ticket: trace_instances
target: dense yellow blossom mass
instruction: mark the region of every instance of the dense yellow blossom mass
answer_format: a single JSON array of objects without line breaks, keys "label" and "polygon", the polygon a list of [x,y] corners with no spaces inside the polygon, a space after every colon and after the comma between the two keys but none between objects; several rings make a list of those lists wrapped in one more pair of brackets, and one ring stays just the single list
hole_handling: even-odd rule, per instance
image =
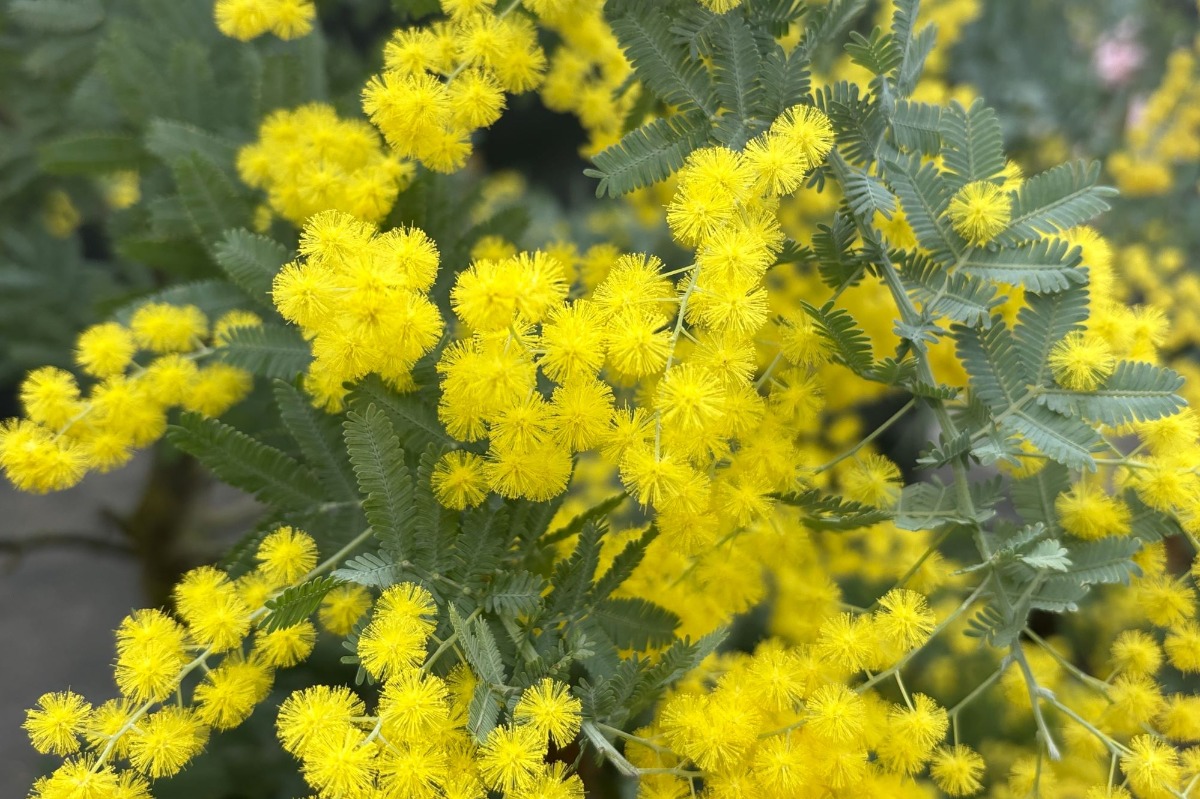
[{"label": "dense yellow blossom mass", "polygon": [[[792,71],[809,51],[805,22],[775,30],[782,3],[700,0],[680,20],[616,19],[631,5],[590,0],[440,0],[438,13],[393,32],[359,96],[364,121],[317,103],[270,111],[237,156],[237,174],[266,201],[255,216],[259,231],[296,230],[262,287],[259,313],[152,299],[80,333],[73,356],[79,374],[51,365],[29,372],[19,390],[23,416],[0,426],[0,469],[20,490],[52,492],[118,466],[163,435],[174,408],[216,418],[254,390],[253,374],[224,361],[245,330],[292,336],[308,366],[285,375],[311,399],[295,453],[262,445],[272,463],[292,464],[284,491],[339,481],[348,493],[270,512],[229,568],[201,565],[181,575],[168,608],[134,610],[116,629],[115,699],[97,706],[69,690],[42,695],[23,723],[34,749],[65,760],[34,785],[31,799],[143,799],[201,755],[212,735],[241,726],[272,693],[276,672],[305,662],[323,635],[343,639],[340,683],[295,688],[271,711],[279,743],[318,799],[577,799],[594,773],[635,778],[641,799],[998,797],[1189,797],[1200,776],[1200,641],[1193,551],[1200,533],[1200,417],[1182,406],[1200,395],[1162,362],[1200,341],[1200,281],[1179,275],[1186,254],[1148,245],[1116,246],[1070,205],[1080,195],[1101,208],[1107,191],[1089,184],[1039,203],[1055,180],[1084,181],[1086,169],[1029,178],[985,139],[991,119],[969,102],[974,89],[944,82],[945,39],[914,88],[904,73],[924,57],[901,30],[906,3],[883,3],[875,44]],[[628,132],[649,121],[642,159],[675,158],[667,176],[571,226],[541,219],[523,238],[485,225],[533,196],[519,179],[476,176],[478,138],[517,96],[536,91],[547,108],[577,116],[591,157],[629,143]],[[1183,50],[1108,169],[1130,195],[1166,192],[1176,164],[1200,160],[1188,98],[1195,53]],[[212,18],[226,37],[299,39],[315,31],[317,7],[306,0],[216,0]],[[462,178],[480,184],[453,224],[481,234],[460,240],[406,213],[409,185]],[[777,72],[769,114],[741,116],[751,97],[722,47]],[[943,0],[919,6],[951,42],[981,8],[977,0]],[[68,235],[80,217],[65,194],[48,198],[47,228]],[[136,201],[137,173],[113,173],[111,207]],[[883,437],[903,434],[923,445],[917,463],[900,461]],[[886,97],[862,126],[848,123],[874,93]],[[686,67],[670,68],[669,47],[692,48]],[[307,524],[345,511],[331,532]],[[680,119],[710,126],[693,142]]]}]

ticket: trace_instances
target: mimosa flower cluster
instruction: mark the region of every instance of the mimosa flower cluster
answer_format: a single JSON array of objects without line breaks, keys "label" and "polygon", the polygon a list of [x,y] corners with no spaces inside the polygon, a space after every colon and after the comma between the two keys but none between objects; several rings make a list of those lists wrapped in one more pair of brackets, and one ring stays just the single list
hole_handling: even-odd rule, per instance
[{"label": "mimosa flower cluster", "polygon": [[316,686],[295,692],[280,707],[277,730],[284,747],[301,761],[305,778],[320,796],[364,799],[378,795],[410,796],[481,797],[490,789],[512,797],[558,797],[576,799],[583,796],[582,783],[559,763],[546,763],[550,743],[563,748],[572,742],[580,729],[580,704],[563,684],[548,678],[525,690],[513,708],[511,723],[493,728],[484,740],[477,743],[466,727],[477,680],[467,667],[457,666],[443,679],[430,671],[446,647],[439,648],[430,655],[427,648],[437,612],[432,596],[418,585],[400,584],[385,590],[375,603],[371,620],[358,637],[358,654],[365,669],[383,684],[374,716],[366,714],[364,703],[347,687]]},{"label": "mimosa flower cluster", "polygon": [[311,104],[294,110],[281,110],[273,113],[262,123],[258,141],[240,149],[237,161],[239,175],[247,185],[265,190],[270,210],[299,227],[310,217],[326,210],[339,210],[372,223],[380,222],[392,208],[400,191],[407,187],[413,168],[386,152],[376,130],[363,121],[340,119],[331,107],[323,104]]},{"label": "mimosa flower cluster", "polygon": [[[71,691],[46,694],[26,716],[33,747],[66,760],[33,788],[32,799],[150,799],[153,781],[179,774],[214,733],[240,725],[268,695],[276,671],[306,660],[322,628],[348,651],[334,684],[305,684],[272,709],[278,741],[318,799],[572,799],[610,788],[646,799],[926,799],[931,796],[1187,799],[1200,781],[1200,640],[1195,553],[1200,550],[1200,422],[1183,400],[1200,401],[1180,352],[1200,340],[1199,284],[1179,281],[1184,254],[1114,246],[1090,221],[1109,206],[1094,170],[1077,164],[1028,178],[1003,154],[1001,125],[968,87],[949,85],[945,49],[934,49],[919,81],[928,21],[954,39],[982,6],[975,0],[881,3],[880,29],[831,59],[806,60],[846,3],[819,9],[743,0],[664,0],[660,6],[592,0],[440,0],[442,14],[394,32],[361,96],[372,127],[317,103],[271,113],[238,157],[239,174],[297,234],[288,244],[239,253],[297,251],[274,261],[270,296],[282,322],[236,310],[213,324],[194,306],[151,303],[81,335],[76,359],[90,386],[53,367],[32,372],[21,390],[26,415],[0,431],[0,466],[21,489],[53,491],[120,462],[161,435],[172,406],[216,416],[252,388],[250,374],[213,362],[233,328],[262,324],[312,363],[299,379],[314,408],[277,382],[278,418],[296,444],[270,445],[238,430],[238,457],[286,474],[286,490],[261,492],[270,513],[249,574],[203,566],[182,576],[169,611],[135,610],[117,630],[117,700],[95,707]],[[393,210],[414,175],[433,192],[457,186],[479,133],[503,114],[508,96],[539,89],[545,106],[578,116],[591,154],[624,150],[624,170],[671,164],[614,210],[509,231],[499,210],[531,199],[523,180],[492,176],[460,211],[464,238],[443,242],[437,221],[396,225]],[[218,1],[216,21],[233,38],[304,35],[315,18],[310,3]],[[1188,158],[1188,114],[1160,140],[1183,86],[1179,60],[1137,146],[1165,164]],[[185,416],[178,430],[208,429],[215,449],[232,427]],[[1132,177],[1112,160],[1121,184],[1157,185],[1153,169]]]},{"label": "mimosa flower cluster", "polygon": [[312,32],[316,16],[316,8],[313,0],[217,0],[215,7],[215,17],[218,28],[225,35],[241,41],[249,41],[269,32],[284,40],[300,38]]},{"label": "mimosa flower cluster", "polygon": [[546,58],[537,40],[537,29],[522,13],[512,13],[518,4],[512,1],[502,10],[495,9],[495,0],[469,0],[445,3],[448,19],[424,27],[399,30],[384,51],[385,70],[371,79],[363,91],[363,109],[397,153],[437,171],[452,172],[462,168],[472,151],[471,133],[494,124],[505,108],[505,93],[521,94],[540,85],[546,66]]},{"label": "mimosa flower cluster", "polygon": [[196,306],[150,303],[135,309],[127,325],[110,321],[88,328],[78,337],[75,359],[86,382],[86,393],[73,373],[56,367],[44,367],[29,374],[19,388],[25,418],[7,420],[0,429],[0,466],[8,479],[23,490],[41,493],[74,487],[89,471],[106,472],[125,464],[137,450],[158,440],[165,431],[168,413],[174,406],[208,416],[219,416],[250,392],[253,377],[243,370],[215,360],[211,356],[232,329],[262,324],[258,317],[246,311],[232,311],[211,324]]},{"label": "mimosa flower cluster", "polygon": [[314,215],[305,224],[300,243],[301,260],[286,265],[275,278],[272,297],[282,316],[299,327],[311,342],[314,359],[305,384],[319,403],[334,409],[340,408],[347,384],[373,372],[399,387],[411,384],[410,371],[414,363],[438,342],[443,326],[441,315],[426,294],[436,278],[439,260],[436,244],[419,229],[394,229],[381,233],[371,224],[335,210]]},{"label": "mimosa flower cluster", "polygon": [[316,627],[307,620],[274,630],[253,629],[269,612],[264,603],[319,570],[316,545],[306,533],[284,526],[265,537],[257,551],[257,568],[235,581],[213,567],[203,566],[187,573],[174,590],[175,615],[151,609],[135,610],[116,630],[117,655],[113,675],[122,695],[95,707],[73,691],[45,694],[27,714],[24,726],[38,751],[67,757],[63,765],[34,785],[30,796],[39,799],[150,799],[150,781],[176,774],[203,751],[212,730],[227,730],[239,726],[269,694],[276,669],[290,667],[308,657],[316,640]]}]

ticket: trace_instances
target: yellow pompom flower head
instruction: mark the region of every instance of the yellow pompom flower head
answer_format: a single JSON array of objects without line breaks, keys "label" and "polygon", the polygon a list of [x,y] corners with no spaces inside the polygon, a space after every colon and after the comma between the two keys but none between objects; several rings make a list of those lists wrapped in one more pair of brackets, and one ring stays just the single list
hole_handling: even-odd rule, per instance
[{"label": "yellow pompom flower head", "polygon": [[1107,343],[1099,337],[1078,331],[1069,334],[1054,346],[1049,357],[1049,364],[1056,381],[1063,387],[1075,391],[1093,391],[1114,372],[1116,361]]},{"label": "yellow pompom flower head", "polygon": [[71,754],[79,749],[79,736],[88,725],[92,710],[91,705],[81,696],[70,691],[56,693],[46,693],[38,700],[37,707],[26,712],[26,719],[23,725],[35,749],[40,752],[61,755]]},{"label": "yellow pompom flower head", "polygon": [[295,530],[289,526],[284,526],[270,534],[260,543],[256,555],[260,565],[259,569],[268,579],[281,586],[297,582],[316,565],[318,552],[315,541],[305,531]]},{"label": "yellow pompom flower head", "polygon": [[963,186],[955,195],[946,209],[954,229],[971,244],[976,246],[987,243],[1007,227],[1011,219],[1011,197],[1002,188],[988,181],[976,181]]},{"label": "yellow pompom flower head", "polygon": [[582,702],[572,696],[567,686],[552,679],[544,679],[524,691],[512,715],[517,722],[529,725],[541,735],[548,735],[557,747],[562,748],[572,742],[580,730]]}]

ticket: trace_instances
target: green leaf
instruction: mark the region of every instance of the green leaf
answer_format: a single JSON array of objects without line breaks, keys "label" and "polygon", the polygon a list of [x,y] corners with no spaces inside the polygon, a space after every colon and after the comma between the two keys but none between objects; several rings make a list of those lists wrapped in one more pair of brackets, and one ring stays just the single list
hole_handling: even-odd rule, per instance
[{"label": "green leaf", "polygon": [[592,584],[599,561],[600,541],[608,529],[603,521],[589,520],[582,526],[575,549],[570,557],[560,562],[555,569],[551,579],[552,589],[547,598],[547,605],[552,613],[578,613]]},{"label": "green leaf", "polygon": [[1078,583],[1072,577],[1063,575],[1056,575],[1049,577],[1045,582],[1030,599],[1026,613],[1026,619],[1029,610],[1038,610],[1055,613],[1073,613],[1079,611],[1078,602],[1089,592],[1089,587]]},{"label": "green leaf", "polygon": [[996,113],[979,98],[966,110],[956,100],[943,112],[940,131],[942,142],[941,154],[947,181],[952,192],[965,184],[999,177],[1005,168],[1005,162],[1001,129]]},{"label": "green leaf", "polygon": [[995,286],[961,273],[950,274],[944,267],[921,253],[906,253],[901,272],[901,277],[910,295],[922,308],[926,316],[933,320],[945,317],[965,325],[989,325],[993,308],[1004,300],[997,297],[997,290]]},{"label": "green leaf", "polygon": [[694,641],[687,639],[678,639],[660,653],[656,662],[642,672],[626,708],[633,717],[655,703],[667,687],[672,685],[689,672],[719,647],[726,637],[727,630],[718,629]]},{"label": "green leaf", "polygon": [[699,60],[693,58],[687,47],[679,44],[670,31],[672,16],[653,4],[632,0],[624,3],[610,3],[609,8],[613,15],[610,26],[639,80],[666,104],[684,111],[697,108],[711,118],[717,114],[717,99],[710,75]]},{"label": "green leaf", "polygon": [[346,561],[341,568],[335,570],[332,575],[337,579],[371,588],[384,589],[396,583],[396,567],[390,556],[385,552],[376,553],[364,552]]},{"label": "green leaf", "polygon": [[863,95],[859,85],[843,81],[822,88],[815,96],[816,106],[829,116],[835,130],[837,146],[836,154],[850,164],[865,165],[873,164],[878,160],[886,129],[886,121],[880,111],[879,106],[869,95]]},{"label": "green leaf", "polygon": [[271,296],[274,277],[289,259],[289,253],[283,245],[270,238],[241,229],[227,231],[214,250],[214,258],[233,283],[243,290],[254,301],[266,308],[274,308]]},{"label": "green leaf", "polygon": [[481,682],[475,686],[468,709],[468,720],[467,727],[476,741],[482,743],[499,721],[501,705],[493,692],[489,684]]},{"label": "green leaf", "polygon": [[1105,199],[1116,195],[1115,189],[1095,185],[1100,175],[1101,165],[1097,162],[1076,161],[1055,167],[1023,182],[1014,199],[1011,221],[1007,229],[996,237],[997,242],[1010,245],[1052,234],[1086,223],[1111,208]]},{"label": "green leaf", "polygon": [[1092,392],[1075,392],[1055,387],[1043,388],[1037,397],[1040,403],[1060,413],[1115,427],[1135,421],[1144,422],[1175,414],[1185,406],[1185,400],[1177,393],[1185,381],[1177,372],[1145,362],[1135,361],[1119,361],[1111,376]]},{"label": "green leaf", "polygon": [[674,640],[674,632],[681,622],[678,616],[662,607],[642,598],[610,598],[596,605],[589,614],[619,648],[642,650],[652,647],[665,646]]},{"label": "green leaf", "polygon": [[270,323],[265,323],[261,325],[235,328],[229,331],[226,342],[217,349],[218,355],[226,362],[260,376],[291,380],[308,369],[312,359],[311,350],[294,327]]},{"label": "green leaf", "polygon": [[889,511],[833,496],[826,495],[818,489],[809,489],[805,491],[774,495],[783,504],[800,508],[802,513],[802,523],[811,529],[844,531],[869,526],[892,518],[893,514]]},{"label": "green leaf", "polygon": [[614,559],[606,572],[596,580],[591,592],[592,602],[605,600],[628,579],[642,562],[647,548],[658,535],[657,527],[651,525],[641,537],[628,543]]},{"label": "green leaf", "polygon": [[846,199],[853,213],[861,219],[872,220],[875,213],[879,212],[890,219],[897,211],[896,199],[880,181],[859,167],[846,165],[843,186]]},{"label": "green leaf", "polygon": [[432,551],[428,567],[442,573],[452,565],[454,544],[458,533],[459,514],[444,508],[438,502],[432,489],[432,475],[443,448],[431,444],[424,449],[418,462],[416,473],[417,480],[414,489],[415,526],[421,533],[421,538],[429,543]]},{"label": "green leaf", "polygon": [[1131,576],[1140,574],[1140,569],[1132,559],[1143,543],[1135,537],[1108,537],[1093,541],[1073,543],[1070,550],[1071,564],[1064,577],[1082,585],[1121,583],[1128,584]]},{"label": "green leaf", "polygon": [[1020,555],[1018,559],[1026,565],[1038,571],[1053,571],[1066,572],[1072,563],[1067,549],[1056,539],[1045,539],[1037,542],[1027,553]]},{"label": "green leaf", "polygon": [[1103,443],[1098,433],[1091,427],[1076,419],[1061,415],[1041,405],[1028,405],[1000,419],[1001,430],[1022,436],[1039,451],[1053,459],[1071,468],[1095,471],[1095,463],[1091,453]]},{"label": "green leaf", "polygon": [[167,438],[173,445],[195,457],[227,484],[251,493],[260,500],[280,510],[292,511],[316,505],[323,499],[321,487],[314,475],[298,462],[279,450],[269,446],[222,422],[190,413],[183,413],[178,424],[168,428]]},{"label": "green leaf", "polygon": [[37,147],[38,166],[45,172],[54,175],[100,175],[122,170],[135,170],[143,167],[147,159],[137,139],[129,135],[109,132],[74,133],[54,139]]},{"label": "green leaf", "polygon": [[553,544],[566,539],[581,532],[589,522],[600,522],[611,515],[628,497],[628,493],[622,492],[608,497],[574,517],[564,525],[548,533],[543,539],[544,543]]},{"label": "green leaf", "polygon": [[319,411],[314,408],[309,398],[288,382],[277,380],[274,385],[274,394],[281,418],[289,434],[296,442],[305,459],[328,494],[332,499],[357,503],[359,499],[356,478],[346,454],[339,418]]},{"label": "green leaf", "polygon": [[838,40],[842,31],[850,26],[867,5],[867,0],[831,0],[820,8],[812,7],[806,21],[804,33],[800,42],[795,49],[806,61],[810,59],[817,47]]},{"label": "green leaf", "polygon": [[853,219],[848,215],[839,211],[834,216],[832,226],[818,224],[812,240],[812,251],[817,263],[820,276],[823,282],[835,290],[859,280],[862,275],[865,261],[863,255],[854,249],[858,233]]},{"label": "green leaf", "polygon": [[996,319],[991,327],[984,331],[978,328],[957,325],[953,328],[958,356],[970,379],[970,386],[975,395],[990,407],[996,414],[1009,410],[1023,400],[1027,392],[1020,360],[1010,332],[1002,320]]},{"label": "green leaf", "polygon": [[103,5],[97,0],[13,0],[5,10],[7,16],[18,25],[32,31],[50,34],[78,34],[97,28],[105,21],[105,11]]},{"label": "green leaf", "polygon": [[931,156],[939,154],[941,150],[941,126],[942,110],[940,106],[912,101],[902,100],[896,102],[896,107],[891,119],[893,134],[897,147]]},{"label": "green leaf", "polygon": [[373,403],[388,414],[406,449],[423,452],[428,446],[459,448],[458,443],[447,434],[439,421],[435,407],[430,401],[417,394],[400,394],[392,390],[376,375],[369,375],[356,384],[350,396],[350,405],[358,409]]},{"label": "green leaf", "polygon": [[1011,285],[1020,285],[1032,293],[1063,292],[1072,285],[1086,283],[1087,273],[1078,268],[1081,262],[1081,250],[1057,239],[1042,239],[1035,242],[1014,248],[992,249],[971,249],[960,262],[959,267],[962,273]]},{"label": "green leaf", "polygon": [[702,112],[694,110],[667,117],[660,117],[624,135],[621,140],[592,157],[595,169],[585,169],[585,175],[600,179],[595,195],[600,198],[605,194],[616,197],[666,179],[682,167],[688,154],[705,143],[709,134],[707,119]]},{"label": "green leaf", "polygon": [[457,634],[469,664],[482,683],[489,685],[503,686],[506,680],[503,659],[493,634],[488,624],[481,617],[469,620],[462,618],[454,604],[450,604],[449,614],[452,627]]},{"label": "green leaf", "polygon": [[892,24],[892,33],[895,40],[902,49],[902,59],[895,71],[895,92],[903,98],[911,94],[923,69],[924,63],[935,42],[936,30],[931,24],[917,32],[916,27],[919,14],[920,0],[899,0],[896,4]]},{"label": "green leaf", "polygon": [[[509,521],[508,510],[503,504],[497,508],[487,503],[464,512],[458,534],[452,550],[452,564],[445,571],[448,576],[472,589],[485,590],[491,583],[496,573],[505,567],[505,557],[510,550],[515,534]],[[422,534],[419,543],[428,544]],[[413,558],[419,565],[423,559]]]},{"label": "green leaf", "polygon": [[196,156],[227,172],[233,168],[237,152],[237,144],[222,137],[193,125],[175,120],[155,119],[150,122],[145,135],[145,146],[148,151],[168,165]]},{"label": "green leaf", "polygon": [[313,579],[297,585],[290,586],[277,597],[267,601],[266,606],[269,612],[260,623],[260,627],[268,632],[293,626],[308,618],[317,610],[325,596],[334,588],[341,584],[340,580],[330,575]]},{"label": "green leaf", "polygon": [[544,578],[523,570],[502,572],[484,598],[484,606],[487,611],[514,617],[534,613],[541,607],[543,592],[548,586]]},{"label": "green leaf", "polygon": [[788,54],[776,43],[764,57],[759,70],[759,81],[763,91],[762,112],[764,119],[774,119],[792,107],[806,102],[811,88],[811,78],[810,63],[797,49]]},{"label": "green leaf", "polygon": [[831,347],[834,360],[861,374],[869,370],[873,362],[873,357],[870,340],[863,329],[845,309],[835,307],[831,300],[819,309],[801,300],[801,305],[807,314],[817,323],[818,331]]},{"label": "green leaf", "polygon": [[800,19],[807,11],[807,3],[803,0],[748,0],[743,6],[747,19],[752,26],[765,28],[773,38],[781,38],[787,35],[791,25]]},{"label": "green leaf", "polygon": [[1058,534],[1060,530],[1055,503],[1057,496],[1070,488],[1070,476],[1067,468],[1061,464],[1049,461],[1035,474],[1013,481],[1011,492],[1015,509],[1022,520],[1029,525],[1041,524],[1052,534]]},{"label": "green leaf", "polygon": [[212,260],[209,254],[190,234],[190,229],[185,237],[161,236],[125,236],[115,241],[115,249],[121,258],[166,272],[177,278],[195,280],[212,274]]},{"label": "green leaf", "polygon": [[309,102],[326,100],[328,96],[325,39],[319,35],[308,35],[291,43],[288,49],[271,52],[262,56],[260,76],[255,89],[258,117],[264,117],[272,111],[281,108],[294,108]]},{"label": "green leaf", "polygon": [[763,99],[762,87],[757,79],[761,64],[761,56],[753,32],[741,14],[727,13],[718,17],[711,36],[714,48],[711,58],[715,91],[721,107],[738,122],[734,136],[723,139],[723,144],[739,150],[756,131],[748,127],[750,120],[758,115]]},{"label": "green leaf", "polygon": [[896,505],[894,523],[899,529],[915,531],[935,530],[948,524],[970,524],[985,521],[995,515],[990,509],[985,509],[972,519],[959,510],[954,488],[935,481],[930,483],[916,483],[905,486]]},{"label": "green leaf", "polygon": [[844,47],[852,62],[866,69],[873,74],[879,76],[887,75],[900,65],[903,58],[903,48],[891,33],[885,33],[877,25],[867,37],[855,31],[851,31],[849,35],[851,41]]},{"label": "green leaf", "polygon": [[196,233],[206,245],[211,245],[220,240],[225,230],[243,226],[250,215],[244,196],[218,167],[197,155],[193,155],[175,162],[172,167],[181,200]]},{"label": "green leaf", "polygon": [[1018,313],[1018,322],[1013,331],[1018,353],[1029,382],[1034,385],[1041,385],[1049,379],[1048,358],[1054,346],[1069,334],[1081,329],[1088,315],[1088,293],[1086,287],[1081,285],[1073,285],[1063,292],[1038,294],[1025,292],[1026,306]]},{"label": "green leaf", "polygon": [[918,241],[938,263],[950,264],[957,260],[966,246],[964,240],[954,231],[946,213],[952,193],[949,187],[932,163],[924,162],[915,154],[887,164],[885,173],[901,202],[908,221]]},{"label": "green leaf", "polygon": [[398,560],[411,559],[415,546],[416,531],[412,480],[408,472],[398,438],[386,414],[370,404],[363,413],[348,411],[344,429],[344,438],[360,491],[364,497],[363,508],[373,533],[387,552]]}]

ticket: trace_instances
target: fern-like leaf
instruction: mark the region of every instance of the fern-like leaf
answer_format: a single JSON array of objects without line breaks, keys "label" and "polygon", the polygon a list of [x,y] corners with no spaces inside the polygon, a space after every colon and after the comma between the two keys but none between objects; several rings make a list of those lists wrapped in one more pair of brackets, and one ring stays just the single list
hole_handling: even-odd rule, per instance
[{"label": "fern-like leaf", "polygon": [[806,313],[817,323],[818,331],[830,346],[835,361],[841,363],[857,373],[862,374],[872,368],[873,356],[870,339],[849,312],[844,309],[835,307],[832,301],[819,308],[802,301],[801,304]]},{"label": "fern-like leaf", "polygon": [[958,102],[952,102],[942,115],[941,125],[942,155],[948,184],[953,191],[968,183],[1000,177],[1005,167],[1002,135],[999,120],[994,110],[986,106],[982,98],[977,100],[966,110]]},{"label": "fern-like leaf", "polygon": [[172,444],[195,457],[223,481],[252,494],[262,501],[282,511],[292,511],[307,508],[324,500],[322,488],[314,475],[299,463],[284,453],[259,441],[232,427],[216,420],[189,413],[180,416],[179,422],[168,429],[167,437]]},{"label": "fern-like leaf", "polygon": [[230,331],[225,342],[217,350],[219,356],[229,364],[245,369],[255,375],[286,380],[291,380],[308,369],[312,359],[311,349],[295,328],[281,324],[266,323],[256,326],[235,328]]},{"label": "fern-like leaf", "polygon": [[80,175],[100,175],[119,170],[143,168],[148,160],[136,138],[125,134],[104,132],[72,134],[54,139],[37,147],[38,166],[48,174],[65,176]]},{"label": "fern-like leaf", "polygon": [[773,43],[769,52],[764,56],[759,72],[759,82],[762,88],[762,116],[766,119],[774,119],[791,107],[803,103],[808,96],[811,86],[810,64],[795,50],[787,54],[780,45]]},{"label": "fern-like leaf", "polygon": [[214,249],[215,260],[234,284],[246,292],[247,296],[260,305],[273,309],[273,303],[271,299],[272,283],[275,276],[288,259],[288,250],[273,239],[242,229],[226,231],[222,240]]},{"label": "fern-like leaf", "polygon": [[645,599],[624,597],[608,599],[596,605],[589,614],[619,648],[642,650],[647,648],[665,646],[675,639],[674,633],[680,623],[679,617],[674,613]]},{"label": "fern-like leaf", "polygon": [[244,226],[249,219],[249,207],[244,196],[225,173],[208,161],[196,154],[173,163],[172,169],[181,199],[198,238],[207,245],[212,245],[219,241],[225,230]]},{"label": "fern-like leaf", "polygon": [[892,130],[896,146],[905,150],[918,152],[927,155],[937,155],[941,149],[941,128],[942,108],[937,105],[904,100],[897,102],[892,117]]},{"label": "fern-like leaf", "polygon": [[817,489],[811,489],[804,491],[775,495],[774,498],[787,505],[799,508],[802,513],[802,523],[811,529],[845,531],[868,526],[893,518],[890,511],[827,495]]},{"label": "fern-like leaf", "polygon": [[543,577],[521,570],[503,572],[495,581],[484,597],[484,606],[488,611],[513,617],[532,614],[541,607],[543,591],[548,587]]},{"label": "fern-like leaf", "polygon": [[369,375],[356,385],[349,398],[350,406],[358,410],[373,404],[388,414],[397,434],[407,449],[421,451],[432,445],[436,447],[449,447],[458,445],[445,431],[438,419],[436,410],[428,401],[416,394],[399,394],[392,390],[376,375]]},{"label": "fern-like leaf", "polygon": [[456,607],[451,603],[449,614],[453,630],[457,634],[469,664],[482,683],[503,687],[506,681],[503,658],[491,629],[484,619],[478,618],[469,621],[461,617]]},{"label": "fern-like leaf", "polygon": [[330,497],[342,501],[357,502],[359,497],[355,475],[346,455],[341,428],[336,418],[315,409],[307,397],[291,384],[283,381],[276,381],[273,388],[277,407],[284,425],[299,447],[305,459]]},{"label": "fern-like leaf", "polygon": [[997,287],[965,274],[949,274],[944,267],[936,263],[922,253],[906,254],[901,274],[902,279],[911,297],[919,304],[930,319],[935,320],[945,317],[965,325],[990,325],[992,309],[1003,300],[997,297]]},{"label": "fern-like leaf", "polygon": [[997,242],[1010,245],[1066,230],[1086,223],[1111,208],[1106,199],[1116,194],[1115,189],[1096,185],[1101,169],[1099,162],[1076,161],[1055,167],[1024,182],[1014,198],[1011,222],[1005,231],[997,236]]},{"label": "fern-like leaf", "polygon": [[923,163],[915,153],[887,164],[886,175],[901,201],[908,221],[920,243],[938,263],[949,264],[957,260],[966,246],[965,242],[952,227],[946,215],[952,192],[944,179],[931,163]]},{"label": "fern-like leaf", "polygon": [[1040,385],[1046,382],[1049,376],[1048,358],[1054,346],[1069,334],[1081,329],[1088,314],[1088,292],[1086,286],[1076,284],[1061,292],[1037,294],[1026,293],[1026,306],[1020,310],[1013,334],[1024,369],[1030,383]]},{"label": "fern-like leaf", "polygon": [[1014,481],[1011,490],[1014,507],[1021,519],[1029,525],[1040,524],[1053,535],[1059,534],[1060,530],[1055,502],[1058,495],[1070,488],[1070,476],[1066,467],[1059,463],[1048,462],[1034,474]]},{"label": "fern-like leaf", "polygon": [[970,386],[975,395],[985,403],[997,414],[1006,411],[1017,405],[1026,395],[1025,381],[1020,361],[1010,332],[1002,320],[996,319],[991,327],[985,331],[973,327],[957,326],[953,329],[957,353],[970,379]]},{"label": "fern-like leaf", "polygon": [[293,626],[306,619],[316,611],[324,597],[334,588],[341,584],[340,580],[331,576],[320,577],[289,587],[278,596],[267,601],[266,606],[269,612],[260,623],[261,628],[268,632]]},{"label": "fern-like leaf", "polygon": [[1058,239],[1042,239],[1032,243],[1016,247],[996,249],[971,249],[959,263],[960,272],[984,279],[1021,286],[1034,293],[1058,292],[1066,290],[1072,285],[1085,283],[1088,275],[1079,268],[1082,259],[1080,249]]},{"label": "fern-like leaf", "polygon": [[671,13],[665,13],[655,5],[634,1],[611,4],[611,28],[641,82],[664,102],[683,111],[695,108],[703,111],[710,119],[716,115],[718,102],[711,77],[701,62],[693,58],[687,47],[680,45],[671,32]]},{"label": "fern-like leaf", "polygon": [[333,576],[340,580],[365,586],[370,588],[383,589],[388,588],[396,582],[396,566],[386,552],[374,553],[367,552],[358,555],[346,561],[342,567],[333,572]]},{"label": "fern-like leaf", "polygon": [[1057,413],[1043,406],[1031,404],[1012,412],[1000,421],[1001,429],[1024,438],[1043,454],[1071,468],[1095,471],[1095,463],[1092,454],[1103,442],[1096,430],[1077,419]]},{"label": "fern-like leaf", "polygon": [[727,13],[718,17],[712,35],[713,46],[712,62],[715,91],[721,107],[736,121],[732,136],[723,137],[723,144],[739,150],[758,129],[751,127],[751,121],[758,116],[763,99],[763,91],[758,79],[761,63],[761,56],[751,28],[741,14]]},{"label": "fern-like leaf", "polygon": [[585,175],[599,179],[595,195],[600,198],[605,194],[616,197],[663,180],[681,168],[688,154],[705,143],[710,132],[706,116],[701,112],[693,110],[668,117],[660,117],[625,134],[621,140],[593,156],[594,169],[585,169]]},{"label": "fern-like leaf", "polygon": [[862,168],[846,165],[843,178],[843,187],[846,199],[853,213],[860,218],[870,220],[878,212],[890,219],[897,210],[896,199],[882,183]]},{"label": "fern-like leaf", "polygon": [[345,442],[361,493],[364,497],[363,508],[373,533],[387,552],[400,560],[410,559],[414,556],[416,532],[412,481],[406,467],[400,443],[386,414],[370,404],[362,413],[349,411],[344,427]]},{"label": "fern-like leaf", "polygon": [[1135,421],[1144,422],[1172,415],[1184,407],[1186,401],[1177,393],[1184,383],[1183,378],[1177,372],[1145,362],[1120,361],[1112,375],[1100,386],[1092,392],[1075,392],[1056,387],[1044,388],[1038,396],[1038,401],[1057,412],[1114,427]]},{"label": "fern-like leaf", "polygon": [[850,32],[850,42],[844,47],[852,61],[878,76],[887,75],[899,66],[903,59],[904,53],[901,45],[892,34],[883,32],[881,28],[875,27],[867,37],[855,31]]}]

